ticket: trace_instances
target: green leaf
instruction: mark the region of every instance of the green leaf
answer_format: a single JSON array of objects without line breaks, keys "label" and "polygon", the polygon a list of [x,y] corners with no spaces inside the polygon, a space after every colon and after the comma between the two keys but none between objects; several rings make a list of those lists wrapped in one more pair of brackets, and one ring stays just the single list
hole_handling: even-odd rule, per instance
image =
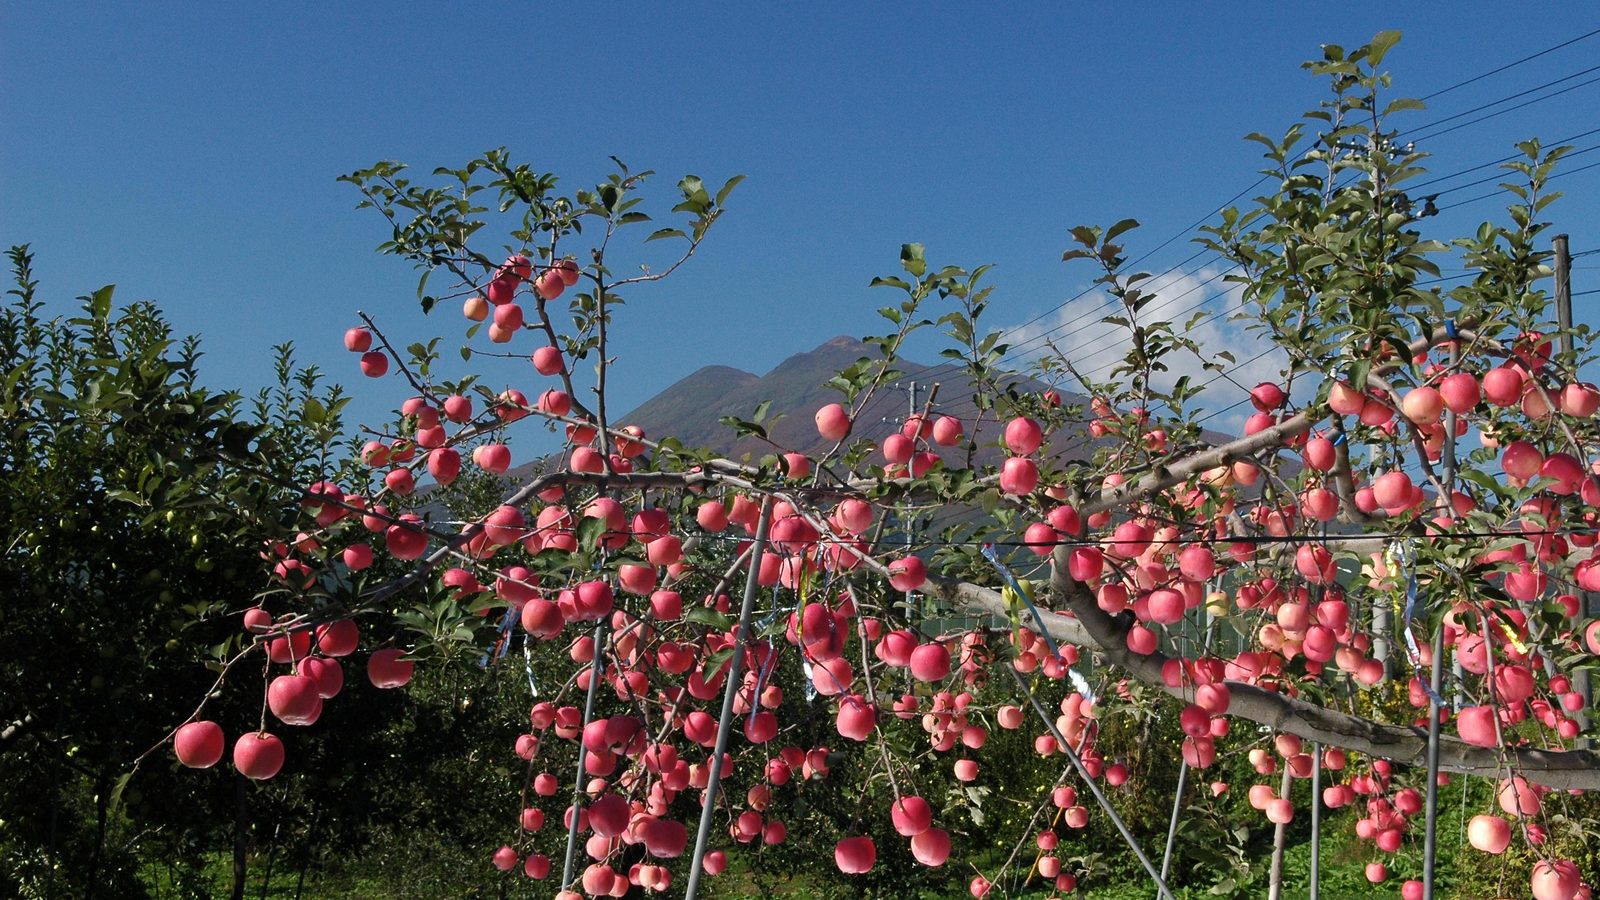
[{"label": "green leaf", "polygon": [[700,606],[691,608],[683,615],[684,621],[725,631],[729,630],[736,624],[729,616],[711,607]]},{"label": "green leaf", "polygon": [[135,773],[130,771],[118,777],[110,793],[108,804],[108,817],[113,817],[117,814],[127,787]]},{"label": "green leaf", "polygon": [[723,206],[727,197],[738,184],[745,180],[746,176],[742,174],[734,176],[728,180],[718,192],[715,199],[715,203],[719,207]]},{"label": "green leaf", "polygon": [[735,648],[727,647],[708,656],[701,667],[702,678],[709,679],[720,669],[732,659]]},{"label": "green leaf", "polygon": [[1383,115],[1387,116],[1393,113],[1404,110],[1421,110],[1426,109],[1426,105],[1420,100],[1412,98],[1397,98],[1389,103],[1384,110]]},{"label": "green leaf", "polygon": [[90,312],[94,319],[103,321],[108,320],[112,304],[112,297],[114,290],[114,285],[107,285],[97,290],[88,297]]},{"label": "green leaf", "polygon": [[1112,226],[1104,233],[1104,241],[1109,242],[1113,240],[1120,235],[1130,230],[1139,226],[1139,222],[1132,218],[1125,218]]},{"label": "green leaf", "polygon": [[1401,40],[1401,32],[1393,30],[1388,30],[1377,33],[1369,43],[1366,55],[1370,65],[1376,68],[1381,62],[1391,48]]},{"label": "green leaf", "polygon": [[907,243],[902,245],[900,256],[903,268],[911,275],[919,278],[926,272],[925,249],[922,243]]},{"label": "green leaf", "polygon": [[764,439],[768,436],[766,430],[757,423],[741,419],[735,416],[720,416],[719,423],[741,435],[752,435]]},{"label": "green leaf", "polygon": [[673,237],[683,238],[687,238],[687,234],[682,229],[668,227],[656,230],[645,239],[646,242]]}]

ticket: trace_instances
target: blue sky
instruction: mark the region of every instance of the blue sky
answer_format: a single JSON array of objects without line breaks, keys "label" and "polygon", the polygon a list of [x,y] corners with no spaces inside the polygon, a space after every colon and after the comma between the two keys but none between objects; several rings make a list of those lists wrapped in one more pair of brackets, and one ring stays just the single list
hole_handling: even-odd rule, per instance
[{"label": "blue sky", "polygon": [[[1129,244],[1136,255],[1169,238],[1253,180],[1258,152],[1239,138],[1251,129],[1277,133],[1320,98],[1321,85],[1297,67],[1325,41],[1355,46],[1386,27],[1406,33],[1387,61],[1401,92],[1423,95],[1600,26],[1600,14],[1532,18],[1508,3],[1395,6],[1391,4],[919,4],[463,4],[445,16],[426,4],[50,4],[5,4],[0,30],[0,241],[33,243],[46,292],[61,301],[114,281],[122,300],[155,298],[182,331],[204,335],[209,382],[248,389],[270,377],[270,344],[287,340],[361,395],[356,414],[375,419],[405,396],[398,383],[367,384],[338,340],[359,307],[375,314],[401,340],[461,333],[459,316],[421,317],[408,264],[372,252],[387,230],[335,176],[386,157],[426,171],[501,145],[574,188],[604,177],[612,154],[661,174],[653,185],[664,211],[678,175],[749,176],[703,253],[670,282],[636,296],[619,324],[616,409],[626,409],[707,362],[760,372],[839,333],[875,333],[884,295],[865,288],[871,276],[895,271],[901,242],[924,241],[934,263],[997,263],[994,325],[1020,325],[1080,292],[1091,273],[1059,262],[1069,226],[1135,217],[1145,224]],[[1554,139],[1600,126],[1600,84],[1442,136],[1428,145],[1442,173],[1500,157],[1526,135]],[[1600,57],[1597,37],[1442,96],[1413,120],[1427,122],[1583,70]],[[1562,181],[1569,198],[1552,212],[1579,250],[1600,245],[1600,168]],[[1148,262],[1163,269],[1194,252],[1178,240]],[[1487,201],[1446,213],[1441,226],[1492,213]],[[524,390],[542,386],[530,367],[501,370]]]}]

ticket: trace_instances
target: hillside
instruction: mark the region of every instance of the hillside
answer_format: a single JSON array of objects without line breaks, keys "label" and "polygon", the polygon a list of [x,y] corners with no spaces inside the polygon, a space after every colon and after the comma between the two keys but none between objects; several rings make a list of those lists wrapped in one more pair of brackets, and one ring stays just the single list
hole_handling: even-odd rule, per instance
[{"label": "hillside", "polygon": [[[610,418],[615,425],[638,425],[649,438],[673,437],[687,447],[708,448],[735,460],[755,460],[775,451],[770,444],[751,437],[740,438],[719,420],[726,415],[750,420],[761,403],[771,401],[767,418],[771,440],[785,448],[816,457],[831,447],[817,435],[813,415],[818,408],[843,397],[826,383],[842,369],[877,352],[874,347],[854,338],[839,335],[810,350],[789,356],[763,376],[722,365],[708,365],[677,381],[633,409]],[[880,388],[858,418],[852,436],[879,440],[899,427],[908,413],[907,385],[917,383],[919,409],[926,400],[928,387],[935,382],[941,386],[933,413],[961,418],[970,433],[977,415],[974,385],[957,370],[900,359],[895,367],[904,373],[894,384]],[[1003,460],[1000,425],[991,418],[977,425],[978,449],[974,464],[995,467]],[[1062,458],[1083,458],[1096,444],[1079,430],[1056,433],[1049,445],[1050,454]],[[545,458],[514,468],[508,475],[514,480],[550,463]],[[963,448],[939,448],[951,466],[966,465]],[[1022,391],[1041,391],[1045,385],[1022,379],[1016,385]],[[1204,437],[1215,444],[1232,436],[1208,431]],[[1083,403],[1082,395],[1063,394],[1064,403]]]},{"label": "hillside", "polygon": [[[809,351],[794,354],[760,377],[728,367],[712,366],[693,373],[614,421],[639,425],[650,436],[675,435],[687,445],[709,447],[736,459],[771,453],[771,447],[753,438],[739,439],[719,421],[721,416],[751,417],[762,402],[773,401],[768,420],[781,417],[769,430],[772,439],[785,447],[814,455],[828,449],[816,432],[812,416],[819,406],[842,399],[837,391],[824,385],[841,369],[876,352],[874,348],[852,337],[838,336]],[[898,383],[918,382],[920,403],[926,396],[926,387],[936,381],[941,384],[936,412],[956,416],[969,423],[976,417],[973,385],[958,372],[901,359],[896,367],[904,373]],[[881,388],[858,418],[854,437],[880,438],[898,426],[907,413],[909,398],[904,389]],[[992,421],[979,428],[980,442],[996,440],[999,434]],[[1078,444],[1076,434],[1061,443]]]}]

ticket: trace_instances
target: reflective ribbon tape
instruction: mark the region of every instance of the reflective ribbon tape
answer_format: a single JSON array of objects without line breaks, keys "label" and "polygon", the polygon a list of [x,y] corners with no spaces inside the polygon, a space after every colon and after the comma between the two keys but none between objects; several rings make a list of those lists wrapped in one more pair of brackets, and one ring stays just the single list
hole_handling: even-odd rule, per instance
[{"label": "reflective ribbon tape", "polygon": [[531,635],[524,634],[523,651],[525,663],[525,670],[531,696],[536,698],[540,695],[534,673],[532,662],[531,643]]},{"label": "reflective ribbon tape", "polygon": [[[1045,641],[1054,656],[1060,658],[1060,652],[1044,623],[1044,617],[1033,601],[1030,592],[1024,588],[1020,581],[998,556],[993,544],[985,543],[981,549],[982,554],[992,565],[1006,584],[1026,605],[1038,627],[1038,632]],[[1090,703],[1096,702],[1095,694],[1086,679],[1073,666],[1067,666],[1067,673],[1076,690]]]},{"label": "reflective ribbon tape", "polygon": [[1443,708],[1445,702],[1433,687],[1430,678],[1423,677],[1421,655],[1412,626],[1419,595],[1412,541],[1408,539],[1391,545],[1392,557],[1397,565],[1405,568],[1406,585],[1405,589],[1406,599],[1402,616],[1404,623],[1403,631],[1409,659],[1412,665],[1414,676],[1432,702]]},{"label": "reflective ribbon tape", "polygon": [[[752,695],[752,700],[747,718],[747,727],[754,722],[755,716],[759,709],[760,696],[764,688],[767,678],[774,669],[781,646],[778,642],[768,641],[769,652],[761,667],[757,672],[757,678]],[[779,600],[779,589],[774,585],[773,592],[773,610],[757,624],[758,630],[764,630],[778,619],[783,610]]]},{"label": "reflective ribbon tape", "polygon": [[504,657],[508,650],[509,640],[509,635],[517,616],[517,610],[513,605],[507,609],[497,630],[498,634],[494,645],[483,652],[478,664],[480,668],[487,668],[491,657],[497,660]]}]

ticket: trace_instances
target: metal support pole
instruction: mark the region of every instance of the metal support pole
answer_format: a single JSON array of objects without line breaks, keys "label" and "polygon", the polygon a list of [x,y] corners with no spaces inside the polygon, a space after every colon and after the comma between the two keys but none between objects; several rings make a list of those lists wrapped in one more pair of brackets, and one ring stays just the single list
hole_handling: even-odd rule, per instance
[{"label": "metal support pole", "polygon": [[[581,738],[578,743],[577,759],[574,789],[570,808],[567,841],[563,866],[562,891],[569,889],[572,882],[577,846],[579,812],[578,806],[584,787],[587,751]],[[607,633],[603,621],[596,625],[592,633],[594,652],[591,662],[583,722],[583,728],[587,728],[593,717],[597,687],[603,672],[603,655]]]},{"label": "metal support pole", "polygon": [[[1187,779],[1188,766],[1186,760],[1180,755],[1180,768],[1163,856],[1161,871],[1161,880],[1165,882],[1170,870],[1170,862],[1174,850],[1176,833]],[[1197,649],[1197,655],[1203,655],[1210,652],[1211,641],[1215,619],[1210,613],[1208,604],[1203,603],[1199,610],[1202,632],[1200,645]],[[1221,586],[1218,582],[1213,581],[1206,585],[1207,595]]]},{"label": "metal support pole", "polygon": [[768,536],[773,501],[769,494],[763,503],[749,563],[749,572],[742,601],[735,642],[723,698],[716,743],[711,760],[707,786],[703,794],[703,806],[685,892],[685,900],[694,900],[703,874],[703,864],[715,811],[722,770],[722,765],[732,729],[734,702],[741,683],[743,657],[758,586],[760,564]]},{"label": "metal support pole", "polygon": [[[1574,350],[1572,335],[1571,261],[1568,235],[1560,234],[1553,238],[1555,301],[1558,325],[1561,331],[1558,340],[1563,357],[1570,358]],[[1593,701],[1592,679],[1588,669],[1580,667],[1573,672],[1572,686],[1583,698],[1585,707],[1574,716],[1581,733],[1587,734],[1591,720],[1590,707]],[[1582,628],[1589,614],[1589,599],[1587,593],[1580,591],[1578,626]],[[1580,739],[1578,746],[1583,749],[1593,749],[1594,741],[1586,736]]]},{"label": "metal support pole", "polygon": [[1180,767],[1165,845],[1161,870],[1161,881],[1165,881],[1170,870],[1170,863],[1174,848],[1176,833],[1182,806],[1187,777],[1188,767],[1186,760],[1180,760]]},{"label": "metal support pole", "polygon": [[1394,668],[1391,662],[1391,644],[1393,633],[1392,610],[1388,601],[1375,595],[1371,601],[1372,617],[1371,621],[1372,657],[1383,664],[1386,678],[1394,675]]},{"label": "metal support pole", "polygon": [[[1435,895],[1435,863],[1437,851],[1440,736],[1443,708],[1442,689],[1445,624],[1442,615],[1435,628],[1431,648],[1428,737],[1427,742],[1427,782],[1425,800],[1425,822],[1423,872],[1423,895],[1426,900],[1432,900]],[[1442,455],[1444,466],[1444,495],[1438,500],[1441,511],[1448,515],[1454,514],[1453,490],[1457,474],[1456,432],[1457,414],[1451,410],[1445,417],[1445,437]],[[1451,363],[1459,363],[1461,353],[1458,342],[1451,346]]]},{"label": "metal support pole", "polygon": [[[1287,840],[1287,824],[1277,824],[1274,831],[1274,839],[1269,876],[1269,887],[1268,900],[1282,900],[1283,861]],[[1280,797],[1287,799],[1292,789],[1292,773],[1286,761],[1280,783]]]},{"label": "metal support pole", "polygon": [[1425,822],[1423,870],[1423,900],[1433,900],[1435,893],[1435,858],[1437,850],[1437,832],[1440,753],[1441,705],[1438,698],[1442,681],[1444,624],[1440,622],[1435,632],[1432,648],[1431,679],[1433,697],[1430,698],[1427,755],[1428,778],[1425,805]]},{"label": "metal support pole", "polygon": [[1321,775],[1323,751],[1321,743],[1313,743],[1313,763],[1310,810],[1311,820],[1311,851],[1308,893],[1309,900],[1319,900],[1320,852],[1321,798]]},{"label": "metal support pole", "polygon": [[1172,893],[1133,835],[1071,746],[1048,713],[1013,666],[1001,665],[1011,675],[1035,711],[1044,722],[1061,749],[1094,796],[1098,804],[1111,820],[1125,841],[1156,885],[1159,897],[1174,900]]}]

